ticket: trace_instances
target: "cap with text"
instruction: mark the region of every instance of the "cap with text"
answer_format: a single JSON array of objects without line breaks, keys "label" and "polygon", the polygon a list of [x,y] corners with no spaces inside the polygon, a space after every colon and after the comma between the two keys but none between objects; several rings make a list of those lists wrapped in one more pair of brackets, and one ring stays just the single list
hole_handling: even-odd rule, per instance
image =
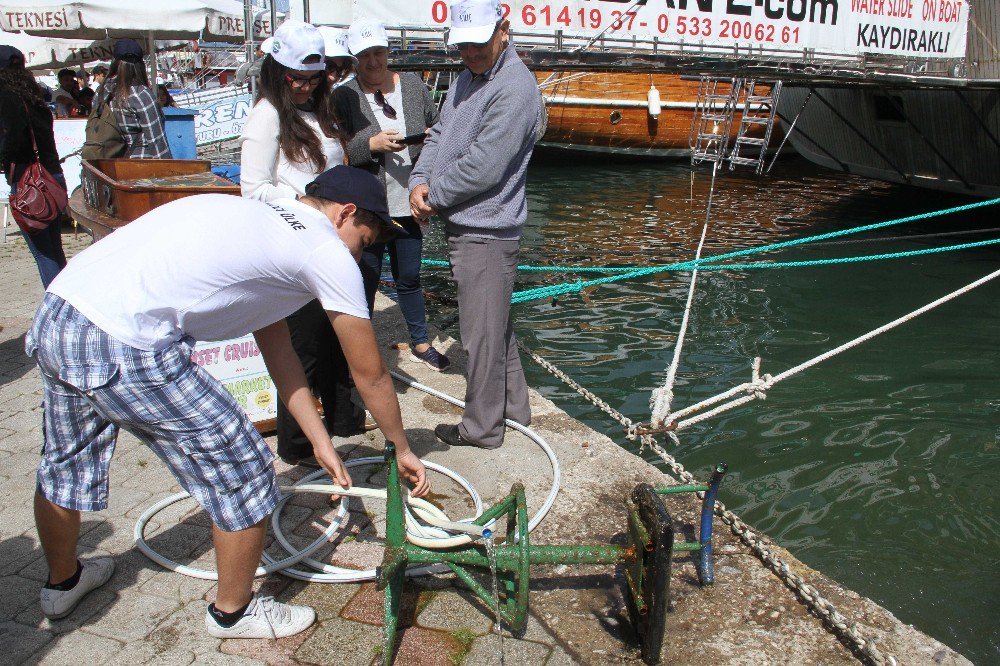
[{"label": "cap with text", "polygon": [[354,204],[357,208],[369,211],[381,221],[383,229],[396,235],[408,235],[403,226],[391,219],[388,209],[385,187],[379,179],[370,172],[354,167],[343,165],[337,165],[320,174],[305,187],[305,194],[342,204]]},{"label": "cap with text", "polygon": [[25,57],[23,53],[15,47],[8,45],[0,45],[0,69],[23,69],[25,66]]},{"label": "cap with text", "polygon": [[349,32],[349,49],[352,54],[357,55],[367,49],[375,47],[388,47],[388,39],[383,23],[368,19],[362,19],[354,22],[350,27]]},{"label": "cap with text", "polygon": [[458,0],[450,4],[450,13],[451,21],[449,39],[449,44],[475,43],[480,44],[490,41],[497,24],[503,19],[501,3],[497,0]]},{"label": "cap with text", "polygon": [[316,71],[325,70],[325,44],[323,36],[316,27],[311,24],[295,20],[287,20],[275,31],[273,36],[266,39],[261,45],[261,50],[266,54],[270,55],[280,64],[294,70]]},{"label": "cap with text", "polygon": [[128,38],[124,38],[116,41],[113,47],[113,57],[128,62],[137,63],[142,62],[144,53],[137,41]]},{"label": "cap with text", "polygon": [[325,56],[327,59],[339,57],[349,58],[357,64],[357,59],[350,53],[348,45],[348,31],[327,26],[319,26],[318,29],[324,38],[325,48]]}]

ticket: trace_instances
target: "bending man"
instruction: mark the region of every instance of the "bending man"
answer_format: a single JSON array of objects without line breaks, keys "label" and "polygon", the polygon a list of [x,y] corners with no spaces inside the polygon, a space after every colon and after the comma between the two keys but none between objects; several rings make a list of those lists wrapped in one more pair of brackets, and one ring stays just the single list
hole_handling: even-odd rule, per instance
[{"label": "bending man", "polygon": [[383,187],[373,175],[351,167],[335,166],[308,184],[305,197],[264,203],[221,194],[194,195],[157,208],[80,253],[49,287],[26,339],[26,352],[38,362],[44,385],[44,444],[35,499],[36,522],[50,574],[41,592],[42,611],[51,619],[68,615],[86,593],[106,583],[115,569],[111,557],[78,562],[76,551],[82,512],[107,508],[109,463],[120,427],[137,435],[165,462],[178,481],[211,516],[219,575],[218,593],[205,618],[207,633],[222,638],[270,638],[293,635],[313,624],[315,611],[254,596],[251,586],[264,543],[265,521],[279,500],[272,455],[249,419],[223,385],[190,359],[195,340],[225,340],[253,332],[279,394],[308,437],[318,460],[337,484],[352,483],[317,412],[283,318],[313,299],[321,301],[343,346],[358,389],[387,439],[396,443],[401,471],[420,496],[428,491],[423,465],[409,449],[392,381],[378,351],[357,263],[363,247],[396,232],[389,217]]}]

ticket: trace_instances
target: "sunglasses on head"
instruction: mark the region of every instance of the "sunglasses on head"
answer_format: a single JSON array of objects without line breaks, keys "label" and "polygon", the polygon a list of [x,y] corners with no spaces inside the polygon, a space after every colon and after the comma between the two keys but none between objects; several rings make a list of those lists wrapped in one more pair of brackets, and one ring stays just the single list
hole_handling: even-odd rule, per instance
[{"label": "sunglasses on head", "polygon": [[381,106],[384,113],[389,119],[395,119],[397,115],[396,111],[387,101],[381,90],[376,90],[374,94],[374,101]]},{"label": "sunglasses on head", "polygon": [[313,85],[319,84],[325,75],[325,71],[321,71],[307,77],[297,76],[289,73],[285,75],[286,82],[294,89],[301,89]]}]

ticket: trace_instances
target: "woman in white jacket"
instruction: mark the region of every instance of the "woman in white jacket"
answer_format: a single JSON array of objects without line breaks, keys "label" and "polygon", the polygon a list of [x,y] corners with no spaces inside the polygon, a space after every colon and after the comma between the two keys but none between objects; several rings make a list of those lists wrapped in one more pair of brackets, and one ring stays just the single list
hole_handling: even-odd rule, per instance
[{"label": "woman in white jacket", "polygon": [[[305,186],[326,169],[346,161],[342,135],[327,99],[330,90],[326,75],[324,40],[318,30],[310,24],[289,20],[282,24],[271,38],[261,44],[265,55],[260,74],[260,97],[249,115],[241,137],[241,189],[243,196],[267,202],[293,199],[305,193]],[[328,430],[336,436],[348,436],[367,429],[364,410],[353,403],[346,361],[326,314],[318,301],[314,301],[287,318],[293,344],[302,362],[310,386],[321,399]],[[277,454],[287,463],[313,465],[311,444],[280,401],[277,416]]]}]

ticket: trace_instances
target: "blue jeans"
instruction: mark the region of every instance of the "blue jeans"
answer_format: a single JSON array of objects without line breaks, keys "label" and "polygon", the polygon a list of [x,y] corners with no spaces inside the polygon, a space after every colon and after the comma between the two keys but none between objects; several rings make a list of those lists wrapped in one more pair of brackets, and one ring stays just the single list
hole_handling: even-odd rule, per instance
[{"label": "blue jeans", "polygon": [[423,235],[420,226],[412,216],[393,218],[402,225],[410,235],[406,237],[400,237],[386,243],[377,243],[365,248],[362,257],[362,270],[369,310],[373,310],[374,300],[382,270],[382,263],[385,250],[389,251],[391,272],[395,282],[399,305],[408,327],[411,343],[415,345],[428,342],[426,323],[424,294],[421,286],[420,277],[422,242]]},{"label": "blue jeans", "polygon": [[[61,240],[62,224],[62,215],[50,224],[46,229],[35,235],[23,234],[29,249],[36,263],[44,288],[48,287],[67,262],[64,253]],[[54,178],[65,187],[65,181],[62,174],[52,174]],[[11,198],[16,192],[16,183],[11,185]]]}]

